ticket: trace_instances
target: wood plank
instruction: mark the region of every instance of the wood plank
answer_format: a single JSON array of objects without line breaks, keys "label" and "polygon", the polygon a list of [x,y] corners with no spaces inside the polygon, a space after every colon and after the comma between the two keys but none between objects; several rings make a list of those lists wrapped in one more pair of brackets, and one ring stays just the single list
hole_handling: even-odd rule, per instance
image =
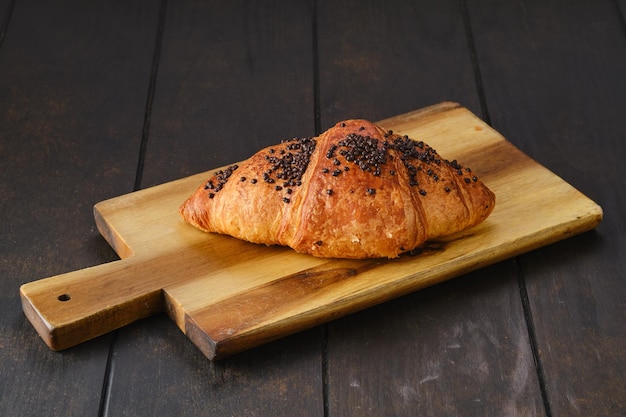
[{"label": "wood plank", "polygon": [[527,288],[536,335],[540,363],[543,367],[546,396],[552,415],[620,415],[626,407],[624,379],[626,372],[626,355],[622,347],[626,342],[626,327],[622,318],[626,297],[623,274],[626,267],[623,214],[626,210],[626,193],[622,180],[626,174],[622,159],[626,156],[624,106],[626,62],[623,14],[619,14],[615,2],[572,3],[561,1],[531,1],[505,7],[498,2],[481,1],[472,4],[471,13],[489,109],[494,125],[508,134],[512,141],[600,203],[605,210],[605,220],[596,231],[523,256],[520,265]]},{"label": "wood plank", "polygon": [[0,50],[4,38],[6,34],[10,20],[14,3],[14,1],[10,0],[0,0]]},{"label": "wood plank", "polygon": [[394,0],[383,3],[368,2],[364,4],[350,0],[341,0],[327,4],[318,4],[319,67],[322,126],[325,130],[338,121],[349,118],[363,118],[371,120],[379,120],[444,101],[458,102],[479,116],[481,111],[474,80],[463,22],[458,2],[425,0],[416,2]]},{"label": "wood plank", "polygon": [[626,0],[618,0],[618,12],[621,16],[622,24],[624,26],[626,26]]},{"label": "wood plank", "polygon": [[[508,261],[385,304],[328,324],[327,369],[329,415],[355,416],[404,415],[511,415],[516,411],[521,415],[541,415],[542,405],[520,301],[516,296],[518,290],[515,270]],[[327,126],[338,120],[356,115],[378,119],[443,100],[458,101],[480,115],[480,106],[461,9],[456,1],[387,2],[376,6],[369,2],[335,1],[330,3],[319,3],[320,87],[322,125]]]},{"label": "wood plank", "polygon": [[[181,178],[244,158],[252,150],[281,138],[314,133],[312,67],[311,10],[309,1],[251,2],[235,1],[206,1],[202,2],[168,2],[163,44],[142,184],[143,188]],[[165,315],[161,315],[137,323],[119,332],[113,359],[114,373],[107,402],[110,415],[139,414],[143,415],[292,416],[323,416],[323,388],[321,372],[321,330],[315,329],[218,362],[210,362]]]},{"label": "wood plank", "polygon": [[[297,135],[314,136],[311,12],[309,1],[288,2],[284,0],[271,5],[248,5],[240,1],[227,6],[217,0],[203,5],[189,4],[168,6],[168,15],[151,130],[151,134],[142,188],[164,183],[245,159],[255,150],[268,146],[283,138],[291,138]],[[211,21],[210,26],[200,22],[199,15]]]},{"label": "wood plank", "polygon": [[[91,208],[97,201],[132,191],[150,64],[150,53],[146,48],[154,39],[155,15],[144,3],[130,1],[116,6],[104,3],[87,7],[77,1],[42,2],[16,1],[0,53],[0,219],[0,330],[2,334],[0,364],[0,416],[39,416],[98,415],[110,339],[106,337],[59,355],[48,350],[20,312],[18,287],[25,282],[118,259],[94,227]],[[8,2],[3,1],[0,13],[5,13]]]},{"label": "wood plank", "polygon": [[[524,319],[517,288],[509,283],[516,279],[508,262],[502,262],[454,280],[440,284],[332,323],[329,327],[329,361],[332,367],[329,382],[331,388],[329,402],[333,414],[375,416],[383,412],[400,416],[414,416],[416,411],[430,415],[543,415],[541,399],[537,385]],[[505,311],[505,320],[493,310]],[[503,305],[509,306],[510,311],[504,310]]]}]

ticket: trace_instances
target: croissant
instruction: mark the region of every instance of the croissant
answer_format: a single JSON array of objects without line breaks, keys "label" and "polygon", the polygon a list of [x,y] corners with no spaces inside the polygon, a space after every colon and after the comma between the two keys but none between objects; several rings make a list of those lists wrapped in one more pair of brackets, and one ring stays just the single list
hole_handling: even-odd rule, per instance
[{"label": "croissant", "polygon": [[423,244],[428,240],[458,232],[478,224],[488,217],[495,205],[495,195],[471,171],[458,163],[441,158],[435,150],[423,142],[395,134],[365,120],[351,119],[337,124],[319,136],[311,138],[296,138],[262,149],[244,162],[217,171],[181,205],[180,214],[185,221],[203,231],[227,234],[253,243],[288,246],[299,252],[327,258],[394,258]]}]

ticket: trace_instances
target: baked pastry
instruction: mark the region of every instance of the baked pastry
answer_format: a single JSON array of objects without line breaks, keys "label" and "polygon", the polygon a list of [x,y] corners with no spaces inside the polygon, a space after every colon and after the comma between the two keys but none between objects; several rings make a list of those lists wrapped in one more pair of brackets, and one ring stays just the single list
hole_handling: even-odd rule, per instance
[{"label": "baked pastry", "polygon": [[339,123],[317,137],[291,139],[261,150],[245,161],[217,171],[181,206],[180,213],[185,221],[203,231],[227,234],[253,243],[288,246],[299,252],[321,257],[344,258],[394,258],[423,244],[428,240],[458,232],[476,225],[488,217],[495,205],[495,196],[469,169],[440,157],[436,151],[423,142],[395,134],[365,120],[352,119]]}]

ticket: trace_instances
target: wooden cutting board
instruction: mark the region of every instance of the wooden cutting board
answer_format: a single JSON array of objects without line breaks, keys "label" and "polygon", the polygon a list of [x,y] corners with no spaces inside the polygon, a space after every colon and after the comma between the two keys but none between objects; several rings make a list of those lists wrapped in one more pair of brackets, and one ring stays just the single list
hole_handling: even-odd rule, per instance
[{"label": "wooden cutting board", "polygon": [[187,225],[178,216],[178,206],[211,175],[206,172],[98,203],[94,208],[95,220],[99,230],[122,259],[117,261],[25,284],[20,288],[24,313],[51,349],[62,350],[163,310],[209,359],[221,358],[354,312],[542,246],[594,228],[602,219],[601,208],[557,176],[524,154],[468,110],[454,103],[447,102],[378,122],[384,127],[430,144],[444,157],[470,167],[496,195],[496,208],[485,222],[470,230],[430,243],[420,254],[406,255],[394,260],[347,260],[321,259],[297,253],[288,248],[250,244],[227,236],[203,233]]}]

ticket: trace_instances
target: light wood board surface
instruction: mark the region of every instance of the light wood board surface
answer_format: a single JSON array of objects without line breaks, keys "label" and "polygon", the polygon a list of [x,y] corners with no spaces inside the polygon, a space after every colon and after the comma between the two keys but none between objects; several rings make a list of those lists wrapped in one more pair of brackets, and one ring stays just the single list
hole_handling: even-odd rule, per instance
[{"label": "light wood board surface", "polygon": [[496,206],[489,219],[472,229],[431,243],[419,254],[405,255],[393,260],[347,260],[321,259],[297,253],[288,248],[250,244],[227,236],[203,233],[185,224],[178,215],[178,207],[211,173],[206,172],[98,203],[93,209],[98,229],[120,256],[121,260],[25,284],[20,288],[24,313],[51,349],[61,350],[93,338],[142,318],[165,311],[197,347],[210,359],[222,358],[485,266],[594,228],[602,219],[602,208],[553,173],[527,156],[468,110],[457,104],[446,102],[378,122],[384,127],[428,143],[443,157],[470,167],[496,195]]}]

